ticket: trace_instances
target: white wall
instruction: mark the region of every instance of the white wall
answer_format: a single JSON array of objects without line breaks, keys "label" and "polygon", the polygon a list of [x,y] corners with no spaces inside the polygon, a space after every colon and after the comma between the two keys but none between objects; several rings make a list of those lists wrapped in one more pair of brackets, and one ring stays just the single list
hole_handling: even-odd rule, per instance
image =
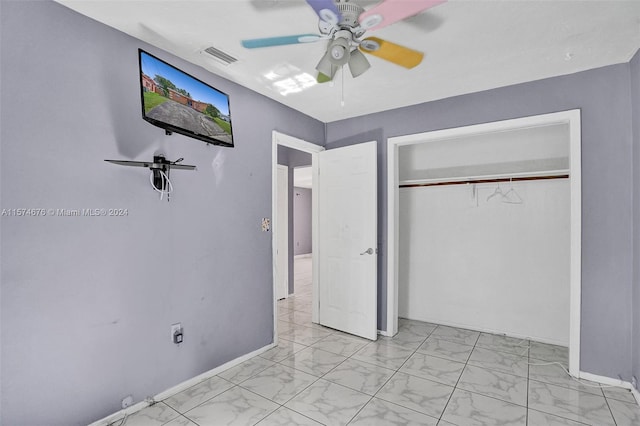
[{"label": "white wall", "polygon": [[480,176],[500,174],[510,174],[569,169],[568,126],[561,124],[550,125],[472,135],[402,146],[398,156],[400,182],[406,182],[467,176]]},{"label": "white wall", "polygon": [[[503,204],[497,196],[487,202],[487,198],[495,189],[497,184],[457,185],[403,188],[400,193],[399,313],[402,317],[500,333],[568,346],[569,327],[569,179],[516,182],[512,185],[523,200],[522,204]],[[512,186],[507,182],[501,186],[506,191]],[[474,185],[478,193],[474,197]]]}]

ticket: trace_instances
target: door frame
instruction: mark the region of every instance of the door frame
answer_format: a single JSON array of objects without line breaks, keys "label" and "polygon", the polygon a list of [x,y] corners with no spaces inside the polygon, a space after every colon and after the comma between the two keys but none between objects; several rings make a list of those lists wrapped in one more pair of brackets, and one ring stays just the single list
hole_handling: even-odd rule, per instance
[{"label": "door frame", "polygon": [[547,125],[560,124],[568,124],[569,128],[570,230],[570,291],[569,334],[569,372],[576,377],[580,377],[580,332],[581,310],[581,224],[582,213],[581,190],[581,117],[579,109],[565,111],[467,126],[389,138],[387,145],[387,275],[387,305],[386,334],[391,336],[398,332],[398,267],[399,225],[398,221],[399,205],[398,187],[399,183],[398,150],[400,146],[409,145],[450,138]]},{"label": "door frame", "polygon": [[[274,344],[278,343],[277,323],[276,276],[277,246],[278,242],[277,237],[277,227],[281,225],[277,223],[277,215],[278,187],[277,183],[278,149],[279,145],[305,152],[311,154],[312,160],[312,178],[314,189],[316,188],[319,181],[318,166],[318,153],[324,151],[324,147],[274,130],[272,133],[272,217],[273,221],[272,244],[272,270],[273,292],[273,328]],[[318,292],[319,275],[318,261],[319,257],[317,232],[319,219],[318,214],[318,194],[316,190],[312,190],[312,260],[313,264],[312,279],[312,322],[317,323],[319,315]]]},{"label": "door frame", "polygon": [[[289,277],[288,273],[289,253],[288,241],[289,237],[288,227],[274,227],[274,233],[278,234],[276,238],[277,243],[276,248],[275,279],[276,277],[275,286],[276,290],[275,295],[277,301],[283,290],[281,287],[283,284],[286,288],[284,292],[284,298],[288,298],[289,292]],[[284,217],[287,224],[291,219],[289,218],[288,203],[289,201],[288,192],[281,194],[280,190],[283,186],[288,189],[289,166],[277,164],[277,173],[284,173],[284,182],[282,181],[283,177],[278,175],[277,180],[278,195],[275,200],[280,201],[282,196],[286,202],[283,212],[282,205],[278,202],[276,212],[274,215],[274,223]],[[286,271],[278,270],[278,265],[284,261],[287,266]],[[287,243],[283,245],[284,249],[280,250],[282,241],[280,241],[283,237]]]}]

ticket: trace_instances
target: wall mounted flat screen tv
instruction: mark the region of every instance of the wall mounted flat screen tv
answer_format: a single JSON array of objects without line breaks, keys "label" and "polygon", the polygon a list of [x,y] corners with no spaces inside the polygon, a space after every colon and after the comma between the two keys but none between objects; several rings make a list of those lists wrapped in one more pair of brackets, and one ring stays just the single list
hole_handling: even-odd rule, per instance
[{"label": "wall mounted flat screen tv", "polygon": [[139,48],[140,81],[141,85],[142,115],[143,119],[154,125],[162,128],[169,132],[175,132],[201,140],[208,143],[230,147],[234,147],[228,96],[203,82],[144,51]]}]

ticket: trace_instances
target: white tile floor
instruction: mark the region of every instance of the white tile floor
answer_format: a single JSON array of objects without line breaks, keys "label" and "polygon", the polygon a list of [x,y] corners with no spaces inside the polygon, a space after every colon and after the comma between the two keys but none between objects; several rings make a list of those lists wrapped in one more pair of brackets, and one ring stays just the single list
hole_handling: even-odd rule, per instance
[{"label": "white tile floor", "polygon": [[640,409],[630,392],[624,389],[591,387],[572,380],[556,365],[534,365],[549,362],[567,363],[567,348],[409,320],[400,320],[399,333],[393,338],[381,338],[374,343],[311,323],[311,259],[296,260],[296,296],[278,302],[280,343],[277,347],[127,418],[125,425],[213,426],[222,425],[357,425],[361,426],[390,425],[473,426],[478,425],[569,426],[640,426]]}]

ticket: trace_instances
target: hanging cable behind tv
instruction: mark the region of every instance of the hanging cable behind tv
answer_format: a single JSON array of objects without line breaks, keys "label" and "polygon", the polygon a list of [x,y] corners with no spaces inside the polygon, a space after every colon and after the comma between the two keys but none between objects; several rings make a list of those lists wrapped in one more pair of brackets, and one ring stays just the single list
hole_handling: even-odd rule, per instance
[{"label": "hanging cable behind tv", "polygon": [[154,190],[160,193],[160,199],[162,200],[166,194],[167,201],[169,201],[169,195],[173,190],[173,186],[170,180],[170,169],[191,170],[195,170],[196,166],[180,164],[183,160],[183,157],[173,162],[166,160],[165,156],[159,155],[153,157],[153,162],[118,160],[104,160],[107,162],[124,166],[141,167],[145,167],[150,169],[150,182]]}]

